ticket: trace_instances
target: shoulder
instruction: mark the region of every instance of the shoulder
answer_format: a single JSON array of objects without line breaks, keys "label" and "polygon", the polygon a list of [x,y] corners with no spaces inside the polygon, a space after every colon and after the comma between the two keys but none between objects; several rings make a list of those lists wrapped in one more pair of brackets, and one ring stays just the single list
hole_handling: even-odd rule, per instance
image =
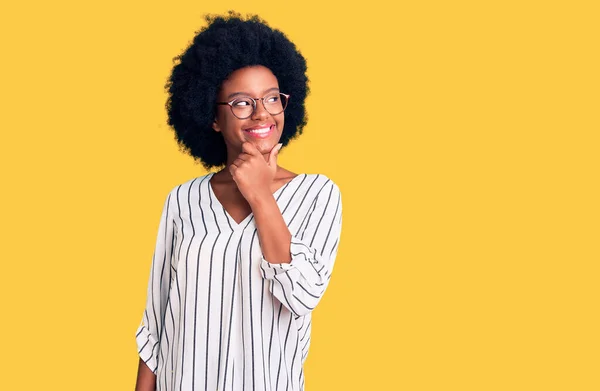
[{"label": "shoulder", "polygon": [[182,194],[186,194],[193,188],[198,188],[199,184],[209,179],[211,173],[192,178],[186,181],[177,184],[171,187],[168,193],[167,198],[173,202],[176,198]]},{"label": "shoulder", "polygon": [[320,200],[326,200],[333,197],[334,199],[341,198],[341,192],[339,187],[337,183],[330,177],[325,174],[321,173],[315,173],[311,174],[299,174],[305,176],[304,181],[309,188],[313,189],[311,193],[315,194],[316,198]]},{"label": "shoulder", "polygon": [[214,173],[207,173],[207,174],[192,178],[182,183],[175,186],[173,190],[187,190],[193,187],[196,187],[208,180],[212,175]]},{"label": "shoulder", "polygon": [[337,183],[330,177],[325,174],[319,173],[315,174],[302,174],[306,176],[305,184],[306,192],[305,197],[309,199],[312,205],[311,212],[312,215],[330,216],[334,216],[341,213],[342,202],[340,189]]},{"label": "shoulder", "polygon": [[187,189],[209,179],[209,177],[214,173],[207,173],[207,174],[192,178],[184,182],[177,185],[173,188],[173,190],[180,189]]},{"label": "shoulder", "polygon": [[330,177],[325,174],[321,173],[317,173],[315,174],[308,174],[308,175],[313,177],[317,183],[321,184],[324,190],[326,189],[330,191],[340,192],[340,189],[337,183]]}]

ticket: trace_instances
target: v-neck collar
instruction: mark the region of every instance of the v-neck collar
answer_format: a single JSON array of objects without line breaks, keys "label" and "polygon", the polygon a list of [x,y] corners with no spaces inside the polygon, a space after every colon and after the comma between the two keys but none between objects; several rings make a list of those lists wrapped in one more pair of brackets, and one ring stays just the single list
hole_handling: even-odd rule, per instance
[{"label": "v-neck collar", "polygon": [[[237,223],[234,219],[221,203],[214,192],[214,191],[210,182],[215,173],[212,172],[208,174],[208,177],[205,181],[207,185],[209,194],[209,198],[215,201],[217,205],[219,205],[223,211],[223,213],[226,217],[231,228],[235,231],[241,228],[246,226],[254,217],[253,212],[250,212],[241,222]],[[309,174],[300,173],[273,192],[273,196],[278,200],[278,196],[281,191],[286,188],[294,181],[302,176],[306,176]]]}]

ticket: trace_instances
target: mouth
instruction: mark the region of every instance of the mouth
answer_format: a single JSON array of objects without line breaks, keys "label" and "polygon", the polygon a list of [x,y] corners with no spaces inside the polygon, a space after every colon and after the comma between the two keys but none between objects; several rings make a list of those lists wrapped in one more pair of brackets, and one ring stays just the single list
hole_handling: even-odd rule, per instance
[{"label": "mouth", "polygon": [[271,124],[273,125],[267,125],[254,127],[252,128],[244,129],[244,132],[252,137],[259,138],[265,138],[269,136],[274,132],[275,128],[275,124]]}]

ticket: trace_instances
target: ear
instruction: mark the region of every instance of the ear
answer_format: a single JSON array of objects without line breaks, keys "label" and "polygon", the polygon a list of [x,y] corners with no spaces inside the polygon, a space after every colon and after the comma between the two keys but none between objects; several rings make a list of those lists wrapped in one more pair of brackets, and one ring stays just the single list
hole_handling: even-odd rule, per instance
[{"label": "ear", "polygon": [[212,128],[217,132],[220,132],[221,131],[216,118],[215,118],[212,124]]}]

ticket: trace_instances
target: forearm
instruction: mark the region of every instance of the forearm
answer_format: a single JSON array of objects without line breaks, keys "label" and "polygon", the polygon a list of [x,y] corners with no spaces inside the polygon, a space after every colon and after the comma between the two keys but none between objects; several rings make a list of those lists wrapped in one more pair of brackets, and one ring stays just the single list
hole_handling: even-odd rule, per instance
[{"label": "forearm", "polygon": [[[336,184],[326,178],[320,178],[321,184],[317,184],[320,191],[310,209],[302,218],[301,228],[293,233],[287,227],[275,203],[279,217],[273,212],[268,202],[264,202],[262,208],[255,208],[260,218],[260,222],[264,227],[262,234],[265,242],[274,255],[264,254],[259,267],[263,278],[269,281],[269,290],[283,305],[297,316],[302,316],[311,312],[317,305],[325,293],[331,277],[340,241],[342,218],[341,194]],[[282,256],[285,251],[285,260],[292,259],[285,262],[267,258]],[[280,264],[270,265],[276,262]]]},{"label": "forearm", "polygon": [[291,235],[275,199],[271,193],[257,198],[250,203],[254,216],[258,232],[259,240],[264,258],[270,263],[276,264],[283,263],[291,263],[290,247],[291,241]]},{"label": "forearm", "polygon": [[140,357],[138,368],[137,378],[135,391],[155,391],[156,387],[156,376],[145,363]]}]

